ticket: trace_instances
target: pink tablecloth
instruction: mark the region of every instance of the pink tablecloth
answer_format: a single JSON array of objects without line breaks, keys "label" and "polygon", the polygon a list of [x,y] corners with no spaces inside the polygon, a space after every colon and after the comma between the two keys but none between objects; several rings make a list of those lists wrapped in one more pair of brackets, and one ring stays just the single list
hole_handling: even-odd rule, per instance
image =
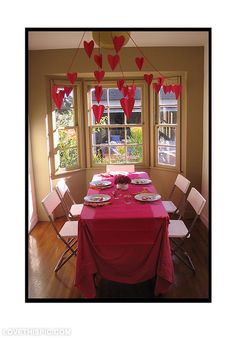
[{"label": "pink tablecloth", "polygon": [[[152,278],[156,276],[155,294],[164,293],[174,281],[174,274],[168,236],[168,230],[169,218],[163,206],[161,200],[154,202],[138,202],[132,197],[131,204],[125,205],[123,195],[127,195],[127,191],[121,191],[121,195],[119,199],[112,199],[111,204],[101,207],[94,208],[84,205],[79,223],[78,253],[77,257],[75,285],[82,291],[85,297],[90,298],[96,297],[96,291],[94,283],[94,274],[98,273],[105,279],[122,283],[135,284]],[[145,188],[152,192],[156,192],[155,187],[151,184],[143,186],[130,184],[129,191],[133,196]],[[113,184],[112,188],[105,189],[100,191],[90,188],[87,195],[97,193],[112,194],[115,188]],[[148,178],[147,173],[135,173],[129,174],[130,178]],[[114,178],[107,178],[97,175],[96,178],[114,181]]]}]

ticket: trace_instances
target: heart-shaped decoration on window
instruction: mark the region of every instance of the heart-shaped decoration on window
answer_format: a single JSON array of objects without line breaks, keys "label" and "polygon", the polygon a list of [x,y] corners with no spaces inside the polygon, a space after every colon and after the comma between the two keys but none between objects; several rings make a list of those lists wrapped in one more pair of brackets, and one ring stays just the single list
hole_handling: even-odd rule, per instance
[{"label": "heart-shaped decoration on window", "polygon": [[135,101],[134,98],[127,97],[129,98],[122,98],[120,101],[122,108],[124,112],[127,117],[127,119],[129,119],[131,115],[134,105]]},{"label": "heart-shaped decoration on window", "polygon": [[89,58],[90,58],[94,48],[94,42],[92,39],[90,42],[84,41],[84,47],[85,51]]},{"label": "heart-shaped decoration on window", "polygon": [[93,105],[92,108],[95,118],[96,122],[99,123],[103,114],[104,110],[105,110],[105,106],[103,105]]}]

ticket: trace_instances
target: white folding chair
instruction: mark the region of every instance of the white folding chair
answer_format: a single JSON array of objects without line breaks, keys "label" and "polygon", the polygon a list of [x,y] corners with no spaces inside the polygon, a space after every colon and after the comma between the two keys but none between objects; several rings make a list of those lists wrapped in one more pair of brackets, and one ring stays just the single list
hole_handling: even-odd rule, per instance
[{"label": "white folding chair", "polygon": [[[56,188],[56,190],[62,203],[63,208],[67,216],[67,218],[68,220],[73,219],[78,219],[78,217],[80,217],[83,206],[83,204],[76,204],[70,191],[69,188],[65,182],[64,179],[62,179],[57,183]],[[69,198],[70,204],[68,204],[67,197]]]},{"label": "white folding chair", "polygon": [[64,251],[56,265],[54,271],[56,272],[74,255],[76,255],[77,248],[74,249],[73,246],[77,243],[78,229],[78,221],[68,221],[64,223],[60,230],[58,230],[54,220],[53,212],[61,203],[60,199],[56,191],[52,191],[42,200],[42,204],[46,212],[52,226],[56,233],[58,238],[66,245],[67,249]]},{"label": "white folding chair", "polygon": [[[184,210],[180,215],[178,220],[170,220],[170,222],[168,230],[169,234],[169,238],[171,239],[174,244],[174,248],[172,248],[172,254],[177,256],[180,260],[192,270],[195,271],[195,268],[189,255],[186,250],[182,247],[186,239],[189,238],[197,219],[201,213],[206,202],[205,198],[194,188],[192,188],[187,198],[187,202],[186,202]],[[196,213],[194,219],[188,229],[186,226],[182,219],[181,219],[188,203],[192,206]],[[184,257],[176,252],[180,250],[184,253]],[[175,239],[179,239],[178,243]]]},{"label": "white folding chair", "polygon": [[[175,182],[171,192],[169,196],[168,200],[162,202],[167,212],[171,214],[176,213],[179,209],[184,200],[188,189],[190,184],[190,181],[186,178],[180,174],[178,174],[178,175]],[[177,206],[176,206],[172,200],[173,195],[176,189],[176,187],[181,190],[182,193],[182,197],[180,198],[178,203]]]},{"label": "white folding chair", "polygon": [[116,164],[118,165],[114,164],[116,165],[106,165],[106,172],[108,173],[112,171],[122,171],[131,172],[135,172],[135,165],[122,165]]}]

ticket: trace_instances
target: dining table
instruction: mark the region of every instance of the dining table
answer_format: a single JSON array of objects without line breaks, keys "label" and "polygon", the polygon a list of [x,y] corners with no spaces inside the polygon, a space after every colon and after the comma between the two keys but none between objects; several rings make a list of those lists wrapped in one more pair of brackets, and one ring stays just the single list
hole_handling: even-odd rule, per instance
[{"label": "dining table", "polygon": [[[86,197],[78,224],[78,248],[76,264],[75,286],[79,288],[85,298],[96,298],[95,274],[106,280],[128,284],[137,284],[155,278],[154,296],[157,296],[166,292],[175,281],[174,271],[168,234],[169,217],[163,205],[161,198],[147,173],[141,172],[126,173],[131,180],[128,186],[128,190],[116,190],[115,176],[107,173],[94,175],[87,192],[87,196],[104,194],[108,196],[108,201],[104,203],[86,203]],[[154,200],[137,199],[137,194],[157,194],[158,198]],[[111,182],[101,189],[99,182]]]}]

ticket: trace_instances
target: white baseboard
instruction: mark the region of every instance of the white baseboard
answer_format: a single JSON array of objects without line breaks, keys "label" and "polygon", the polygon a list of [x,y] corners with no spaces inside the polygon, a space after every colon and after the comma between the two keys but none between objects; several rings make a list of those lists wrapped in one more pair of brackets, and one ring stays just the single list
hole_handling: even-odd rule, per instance
[{"label": "white baseboard", "polygon": [[31,218],[30,223],[29,233],[33,228],[34,228],[38,221],[38,218],[35,214],[35,216]]}]

